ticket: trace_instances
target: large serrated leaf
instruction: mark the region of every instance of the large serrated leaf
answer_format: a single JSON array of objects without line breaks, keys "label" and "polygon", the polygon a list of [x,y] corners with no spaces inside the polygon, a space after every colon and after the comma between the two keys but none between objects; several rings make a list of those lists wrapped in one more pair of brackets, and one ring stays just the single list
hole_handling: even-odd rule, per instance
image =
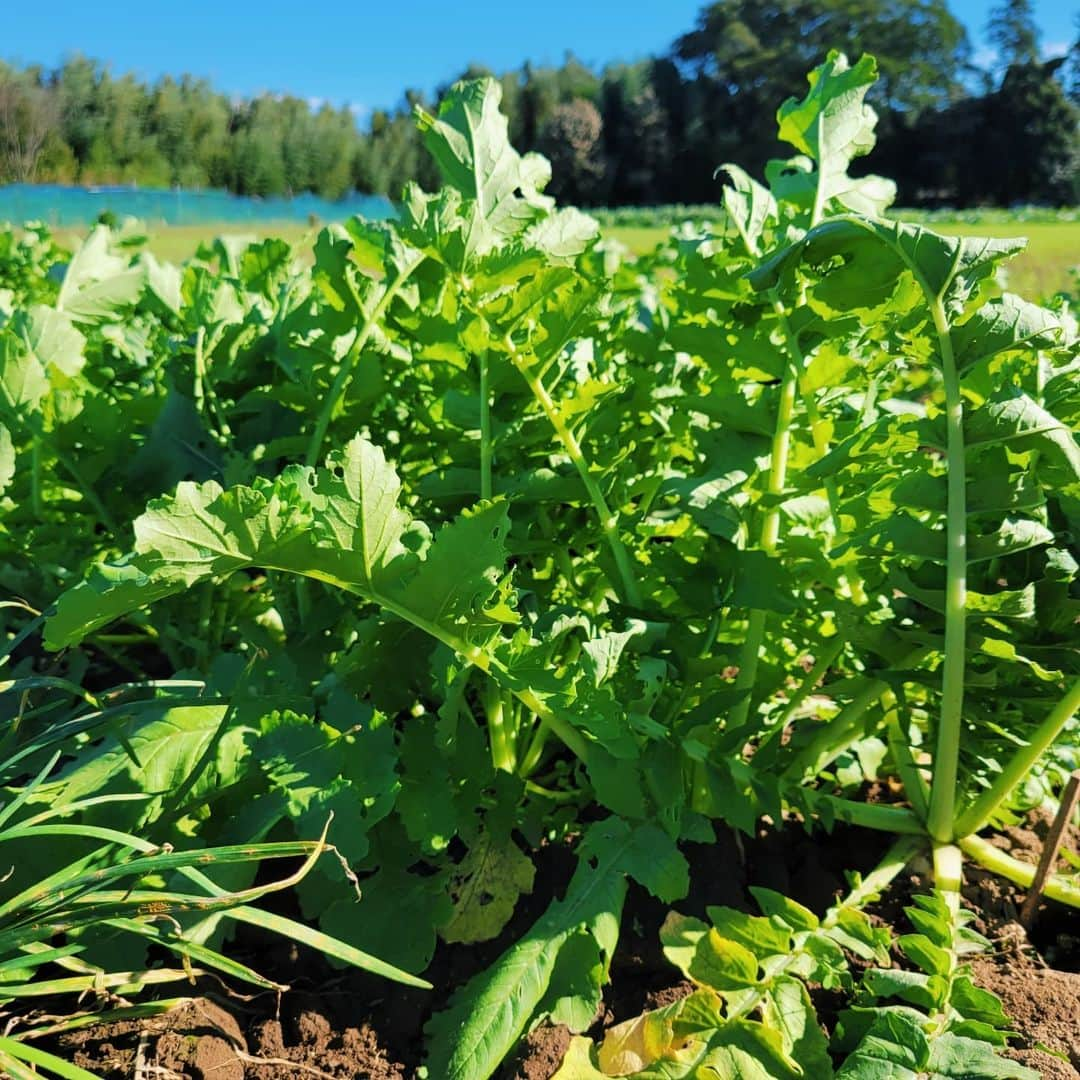
[{"label": "large serrated leaf", "polygon": [[903,273],[912,273],[929,298],[946,298],[953,303],[962,303],[993,271],[998,263],[1024,249],[1025,240],[941,236],[925,226],[848,216],[831,219],[810,230],[802,239],[779,251],[748,274],[749,281],[758,289],[772,288],[802,263],[824,269],[822,283],[816,288],[819,295],[839,311],[875,307],[892,296]]},{"label": "large serrated leaf", "polygon": [[405,548],[401,535],[410,518],[396,505],[400,482],[381,452],[357,437],[340,456],[331,456],[326,470],[287,469],[275,482],[224,490],[215,482],[180,484],[174,497],[155,501],[135,523],[135,551],[125,562],[98,567],[85,582],[62,595],[46,626],[46,642],[52,649],[73,643],[95,629],[140,606],[207,579],[221,577],[250,566],[262,566],[324,580],[354,592],[437,635],[457,630],[481,641],[494,625],[482,611],[484,595],[490,596],[504,556],[502,541],[507,527],[504,508],[498,504],[443,528],[422,559]]}]

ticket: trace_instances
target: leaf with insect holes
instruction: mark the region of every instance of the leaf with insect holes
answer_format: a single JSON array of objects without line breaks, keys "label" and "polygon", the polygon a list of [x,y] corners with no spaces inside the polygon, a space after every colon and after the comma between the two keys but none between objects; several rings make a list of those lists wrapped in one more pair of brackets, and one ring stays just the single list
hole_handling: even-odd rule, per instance
[{"label": "leaf with insect holes", "polygon": [[454,907],[452,918],[440,928],[440,936],[447,942],[469,943],[489,940],[499,934],[511,917],[520,895],[532,891],[535,869],[530,859],[508,838],[500,844],[488,832],[481,832],[472,842],[465,857],[451,873],[448,888]]}]

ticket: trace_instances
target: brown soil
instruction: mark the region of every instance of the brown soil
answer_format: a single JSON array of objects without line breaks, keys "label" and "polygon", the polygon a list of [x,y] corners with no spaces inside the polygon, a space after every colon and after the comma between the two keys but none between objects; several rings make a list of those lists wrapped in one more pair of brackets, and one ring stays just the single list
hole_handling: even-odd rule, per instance
[{"label": "brown soil", "polygon": [[505,1074],[515,1080],[548,1080],[558,1069],[569,1046],[572,1032],[563,1025],[542,1025],[526,1037],[519,1048],[516,1061],[511,1062]]},{"label": "brown soil", "polygon": [[[309,1077],[405,1080],[415,1076],[422,1060],[423,1024],[444,1003],[446,993],[485,966],[540,915],[553,895],[561,891],[573,866],[565,852],[551,851],[534,893],[499,940],[482,946],[441,948],[428,975],[438,991],[411,991],[361,974],[334,972],[287,946],[268,950],[265,943],[247,942],[259,970],[290,982],[295,988],[281,996],[265,994],[249,999],[205,996],[162,1017],[97,1026],[64,1037],[51,1049],[107,1078],[146,1076],[200,1080],[282,1080]],[[977,981],[1001,996],[1019,1035],[1009,1055],[1042,1072],[1045,1080],[1080,1080],[1080,954],[1076,913],[1044,904],[1030,940],[1015,920],[1023,893],[985,873],[970,871],[964,897],[980,915],[976,927],[995,940],[996,955],[977,962]],[[844,888],[844,869],[870,870],[883,852],[883,837],[861,831],[840,828],[830,837],[809,838],[794,828],[767,831],[750,841],[721,830],[716,844],[687,846],[693,871],[691,895],[676,906],[683,913],[704,916],[706,905],[724,904],[751,911],[747,882],[775,888],[820,911]],[[678,999],[692,990],[665,960],[659,948],[658,930],[667,908],[632,885],[623,919],[623,933],[612,963],[612,981],[591,1035],[598,1037],[607,1026]],[[571,1037],[567,1029],[542,1026],[529,1035],[498,1075],[501,1080],[548,1080],[557,1069]],[[1035,818],[1026,828],[1008,830],[998,842],[1019,858],[1036,859],[1046,822]],[[924,886],[919,866],[885,896],[877,911],[896,926],[911,892]],[[836,1003],[824,998],[817,1003],[826,1019]]]},{"label": "brown soil", "polygon": [[368,1023],[335,1029],[318,1007],[302,1007],[290,1021],[263,1019],[251,1024],[244,1035],[235,1015],[209,998],[199,998],[159,1018],[102,1025],[67,1037],[61,1042],[75,1064],[96,1070],[106,1077],[156,1076],[168,1080],[173,1077],[197,1080],[289,1080],[302,1075],[341,1078],[365,1077],[369,1080],[405,1080],[404,1067],[389,1061],[376,1033]]},{"label": "brown soil", "polygon": [[[974,964],[976,978],[980,985],[998,994],[1019,1035],[1008,1055],[1041,1072],[1045,1080],[1076,1080],[1080,1075],[1080,974],[1044,968],[1024,949],[1006,954],[979,960]],[[1040,1046],[1063,1056],[1065,1060],[1043,1051]]]}]

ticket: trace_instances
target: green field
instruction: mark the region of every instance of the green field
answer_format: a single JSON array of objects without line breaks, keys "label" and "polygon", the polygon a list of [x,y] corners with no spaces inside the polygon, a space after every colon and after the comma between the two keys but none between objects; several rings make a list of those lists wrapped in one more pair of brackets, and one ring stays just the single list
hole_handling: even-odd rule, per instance
[{"label": "green field", "polygon": [[[962,235],[1002,237],[1027,236],[1030,247],[1009,264],[1009,289],[1026,296],[1047,297],[1070,286],[1070,269],[1080,264],[1080,221],[979,224],[935,222],[934,227],[949,235]],[[150,250],[160,259],[173,262],[183,261],[193,255],[199,245],[217,232],[234,232],[245,235],[280,237],[292,244],[300,244],[315,233],[307,224],[285,222],[262,225],[255,229],[223,225],[209,229],[203,225],[181,226],[155,226],[150,229]],[[624,243],[635,255],[648,253],[665,239],[669,231],[667,227],[633,226],[614,226],[606,229],[607,235]],[[60,239],[67,244],[77,241],[79,232],[71,230],[59,232]]]},{"label": "green field", "polygon": [[[933,227],[948,235],[984,236],[1004,238],[1018,236],[1028,237],[1028,249],[1015,258],[1008,267],[1010,289],[1023,295],[1046,297],[1069,287],[1071,269],[1080,265],[1080,222],[1068,221],[1057,223],[1035,222],[982,225],[947,221],[934,223]],[[662,227],[629,226],[609,228],[608,234],[623,243],[636,253],[645,253],[663,241],[669,230]]]},{"label": "green field", "polygon": [[[1047,297],[1070,287],[1070,270],[1080,265],[1080,222],[1066,221],[1059,223],[1035,222],[984,224],[942,221],[933,223],[933,227],[948,235],[984,236],[1001,238],[1024,236],[1029,240],[1029,248],[1008,265],[1009,290],[1031,297]],[[669,230],[662,227],[612,227],[607,233],[619,240],[636,253],[644,253],[663,241]]]},{"label": "green field", "polygon": [[[149,248],[159,260],[178,263],[194,255],[199,245],[222,233],[229,233],[260,238],[275,237],[283,239],[292,244],[299,244],[309,237],[314,237],[316,230],[307,225],[293,222],[259,223],[258,228],[249,228],[246,223],[235,225],[224,223],[217,225],[153,225],[148,228],[149,238]],[[55,234],[60,243],[69,247],[78,243],[85,231],[78,229],[58,229]]]}]

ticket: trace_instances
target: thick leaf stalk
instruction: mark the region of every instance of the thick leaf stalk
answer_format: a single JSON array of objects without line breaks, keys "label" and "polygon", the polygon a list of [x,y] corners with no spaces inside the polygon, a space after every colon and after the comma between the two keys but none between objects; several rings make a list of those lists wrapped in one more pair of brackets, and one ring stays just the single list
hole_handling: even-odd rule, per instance
[{"label": "thick leaf stalk", "polygon": [[949,843],[955,836],[955,812],[965,684],[967,576],[967,521],[966,460],[963,424],[964,412],[959,377],[944,305],[939,294],[934,300],[931,308],[939,345],[945,393],[947,438],[946,454],[947,472],[945,632],[941,700],[927,826],[931,837],[938,843]]},{"label": "thick leaf stalk", "polygon": [[[1015,859],[1006,852],[981,837],[970,835],[959,840],[958,846],[962,852],[983,868],[1025,888],[1029,888],[1034,881],[1036,870],[1035,865]],[[1047,898],[1074,908],[1080,908],[1080,885],[1074,879],[1057,874],[1050,874],[1047,878],[1042,892]]]},{"label": "thick leaf stalk", "polygon": [[480,412],[480,497],[484,500],[491,500],[493,493],[493,454],[491,420],[491,394],[489,382],[489,358],[486,349],[478,356]]}]

